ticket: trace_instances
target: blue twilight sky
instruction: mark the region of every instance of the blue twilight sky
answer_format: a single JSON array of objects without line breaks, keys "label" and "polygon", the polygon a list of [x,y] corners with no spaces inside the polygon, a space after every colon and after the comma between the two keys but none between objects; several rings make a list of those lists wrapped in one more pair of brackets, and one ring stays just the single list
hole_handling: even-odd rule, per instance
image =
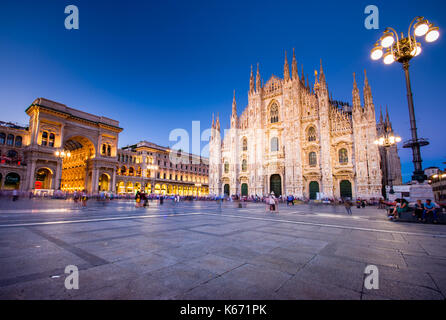
[{"label": "blue twilight sky", "polygon": [[[285,49],[290,62],[292,49],[296,48],[297,61],[314,82],[313,72],[322,58],[329,88],[335,99],[351,101],[352,72],[357,72],[360,88],[363,82],[363,68],[367,69],[378,117],[380,107],[388,105],[395,131],[405,139],[410,137],[404,76],[400,64],[388,66],[369,60],[369,51],[387,25],[406,32],[411,18],[422,14],[445,31],[446,1],[360,1],[262,1],[169,0],[155,1],[99,1],[52,0],[44,1],[2,0],[0,7],[0,120],[28,123],[24,109],[37,97],[45,97],[85,111],[118,119],[124,130],[120,136],[120,146],[146,139],[162,145],[172,145],[168,138],[172,129],[183,128],[191,132],[192,120],[201,120],[201,131],[209,127],[213,111],[220,114],[223,129],[229,125],[233,89],[236,90],[239,114],[246,107],[250,68],[259,61],[262,77],[266,82],[273,73],[282,77]],[[446,117],[445,100],[446,45],[443,36],[431,45],[423,42],[423,53],[412,62],[411,76],[419,135],[431,139],[431,145],[421,150],[425,167],[432,165],[443,167],[446,160],[445,123]],[[380,30],[364,29],[364,8],[371,3],[380,9]],[[64,7],[71,4],[78,5],[80,16],[80,30],[66,30]],[[409,178],[413,169],[410,150],[400,149],[404,181]]]}]

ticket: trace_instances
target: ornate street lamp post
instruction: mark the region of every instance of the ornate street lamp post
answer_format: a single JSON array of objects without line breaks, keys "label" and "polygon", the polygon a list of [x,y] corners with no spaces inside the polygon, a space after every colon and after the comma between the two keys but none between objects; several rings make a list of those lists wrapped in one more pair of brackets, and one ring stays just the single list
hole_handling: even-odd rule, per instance
[{"label": "ornate street lamp post", "polygon": [[422,163],[420,147],[430,144],[426,139],[418,138],[417,131],[409,72],[409,61],[421,53],[421,44],[417,41],[417,37],[425,37],[426,42],[430,43],[435,41],[440,37],[439,28],[435,26],[423,17],[420,16],[413,19],[409,26],[407,37],[402,32],[400,38],[394,28],[386,28],[382,36],[371,51],[371,59],[378,60],[382,58],[385,64],[389,65],[396,61],[402,64],[405,74],[410,122],[412,139],[405,142],[403,147],[412,149],[414,169],[412,180],[416,180],[420,183],[427,179],[422,168]]},{"label": "ornate street lamp post", "polygon": [[387,174],[388,183],[390,188],[389,193],[390,194],[394,194],[393,185],[393,178],[391,174],[390,165],[391,167],[390,162],[389,155],[388,157],[390,147],[396,144],[397,143],[401,142],[401,138],[398,136],[395,137],[388,132],[385,132],[383,136],[373,142],[377,145],[385,148],[385,152],[384,152],[386,160]]}]

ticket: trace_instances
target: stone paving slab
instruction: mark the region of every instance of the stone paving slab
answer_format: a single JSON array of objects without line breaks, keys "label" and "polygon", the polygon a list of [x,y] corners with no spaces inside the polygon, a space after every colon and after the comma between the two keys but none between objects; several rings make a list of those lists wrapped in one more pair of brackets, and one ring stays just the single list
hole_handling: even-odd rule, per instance
[{"label": "stone paving slab", "polygon": [[[278,214],[266,213],[264,205],[247,203],[247,208],[240,210],[233,204],[224,204],[220,207],[213,202],[188,202],[173,206],[167,202],[164,206],[152,204],[148,210],[134,208],[134,203],[118,202],[101,207],[90,201],[92,207],[84,210],[63,210],[64,201],[31,202],[34,212],[28,214],[26,203],[20,203],[20,212],[15,215],[10,204],[0,210],[0,299],[365,299],[446,299],[446,227],[421,224],[397,224],[387,221],[382,212],[372,208],[354,209],[354,217],[346,216],[344,208],[324,206],[281,206]],[[364,288],[364,268],[370,264],[377,265],[380,276],[380,290],[368,290]],[[79,266],[80,290],[67,290],[64,286],[64,268],[68,265]],[[80,223],[46,224],[61,220],[80,219],[88,221]],[[6,227],[11,223],[41,223],[22,227]],[[52,210],[51,203],[62,211]]]}]

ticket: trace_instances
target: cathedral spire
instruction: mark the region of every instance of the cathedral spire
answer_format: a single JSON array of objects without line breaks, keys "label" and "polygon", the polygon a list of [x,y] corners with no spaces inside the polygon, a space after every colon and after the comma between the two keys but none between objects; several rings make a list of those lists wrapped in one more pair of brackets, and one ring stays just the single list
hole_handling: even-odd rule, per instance
[{"label": "cathedral spire", "polygon": [[372,107],[373,103],[372,93],[371,92],[371,88],[368,81],[366,70],[364,70],[364,103],[366,108],[368,108]]},{"label": "cathedral spire", "polygon": [[237,126],[238,119],[237,116],[237,110],[235,94],[235,89],[234,92],[232,107],[231,124],[231,128],[236,128]]},{"label": "cathedral spire", "polygon": [[303,86],[305,86],[305,82],[304,69],[302,64],[301,67],[301,81]]},{"label": "cathedral spire", "polygon": [[319,81],[323,87],[326,83],[325,76],[323,69],[322,63],[322,59],[320,59],[320,70]]},{"label": "cathedral spire", "polygon": [[382,105],[380,108],[380,114],[379,123],[382,124],[383,124],[383,118],[382,109]]},{"label": "cathedral spire", "polygon": [[232,110],[232,115],[234,118],[234,115],[237,116],[237,108],[236,104],[235,89],[233,95]]},{"label": "cathedral spire", "polygon": [[353,107],[353,111],[359,110],[361,108],[361,104],[359,92],[356,81],[355,73],[353,73],[353,88],[352,93]]},{"label": "cathedral spire", "polygon": [[212,113],[212,129],[216,128],[215,127],[214,114],[214,113]]},{"label": "cathedral spire", "polygon": [[290,74],[289,67],[287,59],[287,54],[285,50],[285,54],[284,69],[284,81],[286,82],[290,80]]},{"label": "cathedral spire", "polygon": [[299,79],[297,67],[297,63],[295,55],[295,50],[293,47],[293,51],[292,68],[292,79],[294,80]]},{"label": "cathedral spire", "polygon": [[215,126],[217,131],[220,132],[220,126],[219,113],[217,113],[216,124]]},{"label": "cathedral spire", "polygon": [[253,68],[251,64],[250,82],[250,88],[249,92],[252,93],[254,92],[254,83]]},{"label": "cathedral spire", "polygon": [[256,92],[259,93],[260,93],[261,85],[260,73],[259,68],[259,63],[257,63],[257,67],[256,82]]}]

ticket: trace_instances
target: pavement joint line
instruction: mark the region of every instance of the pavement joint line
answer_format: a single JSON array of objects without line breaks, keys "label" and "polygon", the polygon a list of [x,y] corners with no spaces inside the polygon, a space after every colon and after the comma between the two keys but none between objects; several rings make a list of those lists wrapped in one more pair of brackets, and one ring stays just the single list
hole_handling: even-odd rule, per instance
[{"label": "pavement joint line", "polygon": [[200,214],[207,215],[212,215],[219,216],[232,217],[242,219],[246,219],[266,221],[281,222],[295,224],[306,225],[335,228],[355,230],[377,232],[395,234],[411,235],[418,236],[424,236],[436,238],[446,238],[446,234],[437,234],[423,233],[419,233],[404,231],[395,231],[379,229],[348,226],[328,224],[297,221],[278,219],[265,218],[253,217],[242,216],[222,214],[204,213]]},{"label": "pavement joint line", "polygon": [[138,219],[164,217],[182,216],[197,215],[201,215],[204,213],[194,213],[176,214],[158,215],[126,216],[116,217],[104,218],[90,219],[68,220],[57,221],[37,222],[32,223],[10,224],[6,224],[0,225],[0,228],[7,227],[22,227],[35,226],[56,225],[61,224],[84,223],[106,221],[125,220]]}]

